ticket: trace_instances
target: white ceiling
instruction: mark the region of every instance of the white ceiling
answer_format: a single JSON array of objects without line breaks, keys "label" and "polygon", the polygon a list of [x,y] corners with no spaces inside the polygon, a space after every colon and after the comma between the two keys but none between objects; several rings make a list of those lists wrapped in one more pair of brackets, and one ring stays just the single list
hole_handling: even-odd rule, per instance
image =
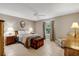
[{"label": "white ceiling", "polygon": [[4,4],[6,3],[1,4],[0,2],[0,13],[9,15],[18,17],[25,18],[30,20],[37,21],[39,20],[52,18],[58,16],[67,14],[77,12],[79,12],[79,3],[35,3],[37,4],[33,3],[20,3],[18,4],[14,3],[10,3]]}]

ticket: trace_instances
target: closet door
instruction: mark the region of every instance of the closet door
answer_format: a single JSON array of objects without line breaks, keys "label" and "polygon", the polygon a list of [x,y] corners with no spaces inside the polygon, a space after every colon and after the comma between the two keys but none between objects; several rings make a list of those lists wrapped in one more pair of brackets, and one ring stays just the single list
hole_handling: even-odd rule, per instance
[{"label": "closet door", "polygon": [[0,20],[0,56],[3,56],[4,54],[4,21],[2,20]]}]

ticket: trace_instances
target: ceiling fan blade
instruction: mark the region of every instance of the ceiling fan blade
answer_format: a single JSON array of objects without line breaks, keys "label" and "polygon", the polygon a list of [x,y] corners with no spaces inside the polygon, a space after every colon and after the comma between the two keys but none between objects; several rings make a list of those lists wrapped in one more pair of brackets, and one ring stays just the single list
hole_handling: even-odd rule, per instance
[{"label": "ceiling fan blade", "polygon": [[44,15],[37,15],[40,16],[46,16]]},{"label": "ceiling fan blade", "polygon": [[35,14],[34,12],[34,16],[46,16],[41,14],[40,14],[36,12]]}]

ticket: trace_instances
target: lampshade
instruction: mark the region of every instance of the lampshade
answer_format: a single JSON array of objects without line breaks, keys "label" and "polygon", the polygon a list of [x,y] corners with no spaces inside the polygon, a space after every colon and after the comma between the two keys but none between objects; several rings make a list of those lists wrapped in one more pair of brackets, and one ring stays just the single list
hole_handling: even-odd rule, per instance
[{"label": "lampshade", "polygon": [[33,32],[33,28],[30,27],[29,29],[29,33],[32,33]]},{"label": "lampshade", "polygon": [[72,26],[70,27],[74,29],[75,29],[79,28],[79,26],[77,22],[73,22]]},{"label": "lampshade", "polygon": [[11,27],[10,26],[7,30],[11,32],[15,30]]},{"label": "lampshade", "polygon": [[13,27],[9,27],[5,33],[6,36],[11,35],[15,35],[14,28]]}]

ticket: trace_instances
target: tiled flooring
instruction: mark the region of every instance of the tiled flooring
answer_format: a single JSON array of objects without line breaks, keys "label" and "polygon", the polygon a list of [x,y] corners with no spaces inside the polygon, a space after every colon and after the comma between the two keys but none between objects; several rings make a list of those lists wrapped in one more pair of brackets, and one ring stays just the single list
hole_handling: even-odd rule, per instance
[{"label": "tiled flooring", "polygon": [[43,46],[38,49],[29,48],[29,49],[26,48],[20,44],[15,44],[7,46],[5,46],[5,54],[8,56],[63,56],[64,54],[64,50],[58,46],[56,46],[58,45],[53,42],[46,40],[44,46]]}]

